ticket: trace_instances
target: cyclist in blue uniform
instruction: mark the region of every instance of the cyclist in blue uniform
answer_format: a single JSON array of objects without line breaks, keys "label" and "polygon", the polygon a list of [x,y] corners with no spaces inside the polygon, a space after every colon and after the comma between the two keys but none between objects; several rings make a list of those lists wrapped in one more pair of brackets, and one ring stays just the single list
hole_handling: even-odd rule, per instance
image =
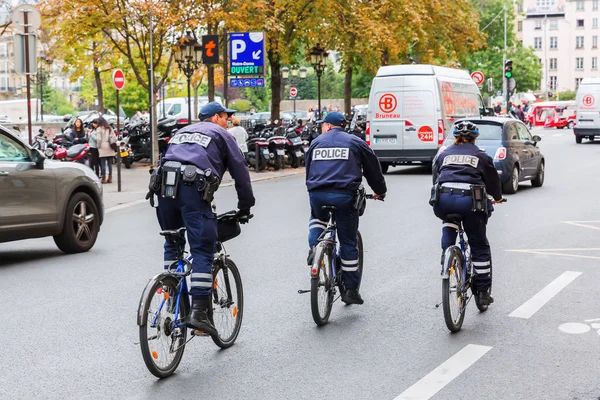
[{"label": "cyclist in blue uniform", "polygon": [[[207,189],[214,192],[227,169],[235,181],[235,186],[238,196],[239,217],[250,215],[250,209],[255,203],[248,168],[243,155],[235,139],[227,130],[227,119],[236,111],[227,109],[215,101],[201,107],[199,118],[201,122],[187,126],[176,133],[171,140],[165,155],[161,162],[162,169],[175,166],[180,182],[173,191],[175,195],[174,199],[159,195],[158,212],[159,222],[162,230],[171,230],[185,226],[193,259],[192,266],[190,294],[192,298],[192,311],[189,318],[188,326],[216,336],[217,331],[210,321],[207,314],[213,282],[212,277],[212,267],[217,237],[217,227],[216,216],[211,207],[212,193],[206,194]],[[164,264],[166,269],[175,259],[175,246],[167,241],[164,246]],[[215,183],[211,190],[209,182],[212,179]],[[170,184],[163,179],[162,186]],[[216,176],[216,182],[212,176]]]},{"label": "cyclist in blue uniform", "polygon": [[354,200],[364,175],[369,185],[375,193],[374,198],[383,200],[387,191],[385,182],[378,159],[368,145],[361,139],[344,131],[343,127],[346,121],[340,112],[329,112],[322,122],[322,134],[312,142],[306,156],[306,183],[309,194],[311,213],[309,225],[309,250],[308,265],[312,264],[314,256],[314,249],[320,235],[327,226],[328,213],[321,209],[324,205],[337,206],[336,223],[340,246],[341,267],[344,286],[341,299],[347,304],[363,304],[363,300],[358,290],[360,275],[358,268],[358,258],[357,237],[359,218],[359,211],[354,208]]},{"label": "cyclist in blue uniform", "polygon": [[[474,270],[474,281],[476,294],[483,305],[489,305],[494,301],[489,292],[492,281],[491,273],[492,269],[491,249],[486,234],[487,221],[493,210],[493,204],[502,202],[501,184],[492,158],[474,144],[479,134],[478,126],[469,121],[460,121],[454,124],[453,133],[456,138],[454,144],[443,151],[437,158],[433,166],[434,183],[440,185],[439,198],[433,206],[434,214],[443,221],[448,214],[459,214],[464,217],[463,224],[469,240]],[[487,196],[487,213],[483,211],[473,211],[474,207],[472,196],[472,185],[485,185]],[[455,245],[458,227],[452,223],[444,222],[442,232],[442,247],[443,253],[448,246]]]}]

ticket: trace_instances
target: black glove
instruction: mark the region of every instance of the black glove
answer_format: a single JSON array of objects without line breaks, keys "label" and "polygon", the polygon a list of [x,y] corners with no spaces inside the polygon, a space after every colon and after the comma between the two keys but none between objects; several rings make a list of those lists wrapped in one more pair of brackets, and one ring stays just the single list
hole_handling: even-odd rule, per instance
[{"label": "black glove", "polygon": [[252,218],[252,214],[250,213],[250,209],[241,209],[236,213],[236,217],[241,224],[245,224],[245,223],[249,222],[249,219]]}]

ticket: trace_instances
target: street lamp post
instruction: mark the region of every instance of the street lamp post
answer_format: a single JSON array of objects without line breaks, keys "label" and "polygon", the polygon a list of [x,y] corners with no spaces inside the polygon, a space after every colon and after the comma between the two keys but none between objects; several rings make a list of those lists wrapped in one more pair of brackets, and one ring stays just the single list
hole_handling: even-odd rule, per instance
[{"label": "street lamp post", "polygon": [[[289,81],[290,85],[296,85],[300,82],[296,78],[305,79],[307,75],[307,69],[304,67],[298,68],[293,65],[291,69],[287,67],[282,68],[282,79],[287,80],[291,73],[291,77]],[[295,118],[296,110],[296,100],[297,96],[293,96],[293,112]]]},{"label": "street lamp post", "polygon": [[314,47],[313,47],[310,53],[310,61],[317,75],[318,83],[318,107],[319,117],[321,117],[321,93],[320,82],[321,76],[327,65],[328,52],[318,44]]},{"label": "street lamp post", "polygon": [[187,79],[188,114],[188,123],[191,123],[192,119],[191,108],[191,79],[195,70],[199,68],[201,64],[202,45],[198,43],[196,39],[192,36],[190,31],[187,31],[186,35],[179,38],[176,45],[173,48],[175,59],[180,70],[183,72]]}]

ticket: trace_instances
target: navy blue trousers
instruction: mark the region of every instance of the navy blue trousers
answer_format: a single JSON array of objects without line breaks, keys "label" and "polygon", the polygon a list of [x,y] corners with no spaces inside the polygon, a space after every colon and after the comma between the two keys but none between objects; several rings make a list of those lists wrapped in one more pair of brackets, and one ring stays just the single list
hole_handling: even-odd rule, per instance
[{"label": "navy blue trousers", "polygon": [[[216,216],[213,212],[210,204],[202,200],[202,193],[197,191],[198,183],[191,185],[180,184],[176,199],[163,198],[159,196],[157,213],[160,225],[162,230],[172,230],[185,226],[191,254],[193,258],[190,293],[194,297],[209,296],[213,285],[212,276],[212,267],[217,237],[217,227]],[[165,240],[164,249],[164,264],[166,269],[175,259],[175,247]]]},{"label": "navy blue trousers", "polygon": [[337,236],[340,247],[340,252],[342,276],[343,282],[346,289],[356,289],[360,282],[360,272],[358,269],[359,262],[357,236],[359,221],[358,210],[354,209],[354,196],[350,194],[346,194],[329,192],[310,192],[309,195],[311,210],[308,241],[310,246],[316,245],[319,237],[327,226],[328,220],[328,213],[320,208],[325,205],[337,207],[335,220],[337,228]]},{"label": "navy blue trousers", "polygon": [[[444,222],[446,215],[453,213],[463,215],[463,226],[468,238],[475,275],[474,278],[475,287],[477,291],[486,291],[491,284],[492,280],[491,273],[492,269],[491,250],[486,234],[486,228],[488,216],[481,212],[475,212],[471,211],[473,204],[470,195],[442,193],[438,202],[434,205],[433,209],[436,216],[444,221],[443,223],[441,245],[444,252],[450,246],[455,244],[458,232],[458,227],[452,223]],[[491,214],[493,207],[489,201],[488,206]]]}]

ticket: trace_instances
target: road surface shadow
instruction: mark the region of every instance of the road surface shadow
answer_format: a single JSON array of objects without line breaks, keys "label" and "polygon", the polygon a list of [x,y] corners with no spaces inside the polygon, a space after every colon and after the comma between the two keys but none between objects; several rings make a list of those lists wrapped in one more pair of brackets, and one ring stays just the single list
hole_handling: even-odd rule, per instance
[{"label": "road surface shadow", "polygon": [[25,262],[33,261],[46,260],[66,255],[58,249],[40,249],[36,250],[28,249],[19,249],[17,250],[12,250],[4,251],[0,250],[0,267],[6,267]]},{"label": "road surface shadow", "polygon": [[386,175],[392,176],[397,175],[431,175],[431,170],[423,165],[412,165],[408,166],[390,167]]}]

